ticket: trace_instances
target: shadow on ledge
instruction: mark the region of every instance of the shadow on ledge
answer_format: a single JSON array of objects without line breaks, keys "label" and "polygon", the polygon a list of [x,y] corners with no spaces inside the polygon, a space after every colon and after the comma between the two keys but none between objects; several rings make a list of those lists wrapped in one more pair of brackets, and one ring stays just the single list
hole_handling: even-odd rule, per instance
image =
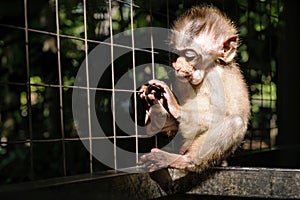
[{"label": "shadow on ledge", "polygon": [[50,200],[70,199],[75,200],[79,199],[92,200],[96,199],[115,200],[123,200],[128,199],[132,200],[155,199],[221,199],[252,199],[263,198],[274,199],[278,198],[285,199],[300,199],[300,170],[292,169],[258,168],[220,167],[214,169],[208,173],[200,175],[198,174],[190,174],[176,183],[174,188],[179,194],[168,195],[151,177],[148,173],[138,173],[137,168],[135,173],[126,173],[113,171],[109,171],[102,173],[96,173],[92,175],[81,175],[69,177],[65,177],[4,186],[0,187],[0,197],[5,200],[16,199],[29,199],[33,200],[37,199]]}]

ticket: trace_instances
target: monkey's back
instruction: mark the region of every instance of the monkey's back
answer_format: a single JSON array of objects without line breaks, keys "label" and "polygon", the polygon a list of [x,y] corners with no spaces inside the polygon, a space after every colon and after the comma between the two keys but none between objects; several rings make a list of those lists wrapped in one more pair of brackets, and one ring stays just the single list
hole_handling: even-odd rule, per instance
[{"label": "monkey's back", "polygon": [[250,103],[249,98],[248,89],[243,76],[239,68],[236,63],[232,63],[230,66],[226,67],[223,68],[223,72],[222,76],[224,87],[225,93],[226,107],[227,115],[236,115],[240,116],[243,120],[245,124],[247,124],[249,119],[250,113]]}]

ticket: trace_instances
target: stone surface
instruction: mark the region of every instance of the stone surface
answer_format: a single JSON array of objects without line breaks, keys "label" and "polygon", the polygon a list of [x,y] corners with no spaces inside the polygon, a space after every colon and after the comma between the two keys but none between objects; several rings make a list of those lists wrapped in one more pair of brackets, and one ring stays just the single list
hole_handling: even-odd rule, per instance
[{"label": "stone surface", "polygon": [[[189,174],[176,180],[168,179],[168,181],[160,181],[165,179],[165,173],[158,173],[154,176],[147,173],[122,173],[111,171],[89,175],[82,175],[45,180],[19,184],[9,185],[0,187],[0,193],[1,199],[18,199],[22,196],[22,199],[41,199],[45,200],[60,199],[86,199],[107,199],[122,200],[129,199],[133,200],[138,199],[168,199],[183,199],[187,197],[194,200],[198,197],[202,199],[217,199],[221,197],[224,199],[252,199],[256,197],[270,199],[300,199],[300,170],[296,169],[249,168],[225,167],[220,167],[207,172],[204,174]],[[163,183],[162,188],[158,183]]]}]

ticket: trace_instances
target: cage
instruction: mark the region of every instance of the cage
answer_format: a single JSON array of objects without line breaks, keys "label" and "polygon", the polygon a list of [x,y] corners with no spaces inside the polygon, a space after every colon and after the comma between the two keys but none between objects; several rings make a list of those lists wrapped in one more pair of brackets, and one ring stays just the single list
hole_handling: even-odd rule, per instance
[{"label": "cage", "polygon": [[[127,181],[144,182],[145,192],[153,183],[142,175],[115,173],[110,171],[135,168],[140,153],[148,152],[155,147],[161,148],[166,145],[174,145],[169,137],[159,134],[153,137],[146,137],[142,124],[144,119],[144,110],[136,94],[140,86],[152,79],[158,79],[170,84],[173,74],[169,67],[172,63],[172,57],[167,44],[156,42],[162,34],[156,36],[157,30],[168,30],[179,15],[192,6],[205,3],[214,5],[227,14],[238,27],[241,40],[237,59],[248,85],[251,104],[251,119],[246,136],[239,148],[227,161],[229,166],[214,177],[222,185],[222,178],[236,175],[236,181],[241,181],[244,175],[252,180],[261,173],[273,180],[289,180],[296,183],[299,178],[299,136],[297,128],[299,106],[297,102],[297,56],[298,32],[294,29],[298,13],[293,3],[280,0],[232,1],[217,0],[213,1],[200,0],[188,1],[177,0],[171,1],[110,0],[106,1],[92,0],[45,0],[41,1],[15,0],[0,3],[0,55],[1,59],[0,88],[0,183],[4,188],[2,194],[12,197],[17,186],[27,189],[23,193],[28,195],[35,191],[36,195],[51,194],[51,187],[61,195],[78,187],[88,188],[92,182],[98,182],[98,186],[108,179],[111,187],[124,187]],[[217,193],[218,189],[206,191],[201,189],[198,194],[243,196],[242,193]],[[289,197],[281,194],[282,190],[275,189],[267,194],[263,192],[257,197]],[[290,190],[290,197],[299,197],[299,184]],[[244,194],[249,198],[256,197],[254,187],[250,187],[254,191]],[[154,189],[156,196],[147,195],[147,198],[158,198],[162,191]],[[96,198],[97,194],[90,191],[90,198]],[[287,188],[289,183],[282,181],[282,187]],[[114,191],[110,187],[101,192]],[[119,181],[119,185],[114,182],[116,177]],[[280,168],[272,172],[271,168]],[[45,186],[41,189],[36,185]],[[237,167],[247,167],[242,170]],[[251,185],[246,181],[245,186]],[[257,184],[262,187],[263,182]]]}]

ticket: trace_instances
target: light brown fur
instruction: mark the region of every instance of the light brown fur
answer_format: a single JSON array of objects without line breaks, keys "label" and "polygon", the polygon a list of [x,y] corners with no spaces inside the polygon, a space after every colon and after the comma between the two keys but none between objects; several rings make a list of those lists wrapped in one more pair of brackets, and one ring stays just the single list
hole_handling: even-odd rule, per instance
[{"label": "light brown fur", "polygon": [[[171,90],[164,82],[157,80],[153,80],[148,83],[160,87],[164,92],[164,99],[167,103],[169,112],[173,120],[177,120],[178,132],[182,134],[184,141],[179,154],[169,153],[158,149],[154,149],[148,154],[141,157],[139,164],[150,168],[151,171],[167,167],[192,171],[201,171],[221,161],[236,149],[244,137],[247,127],[250,115],[250,106],[247,87],[239,68],[234,59],[238,45],[238,39],[237,30],[230,20],[217,9],[209,6],[200,6],[192,8],[178,18],[173,27],[172,46],[182,54],[173,65],[178,75],[186,78],[193,89],[195,94],[184,100],[182,105],[179,105]],[[191,52],[186,53],[187,50],[191,50]],[[193,70],[190,69],[192,64]]]}]

